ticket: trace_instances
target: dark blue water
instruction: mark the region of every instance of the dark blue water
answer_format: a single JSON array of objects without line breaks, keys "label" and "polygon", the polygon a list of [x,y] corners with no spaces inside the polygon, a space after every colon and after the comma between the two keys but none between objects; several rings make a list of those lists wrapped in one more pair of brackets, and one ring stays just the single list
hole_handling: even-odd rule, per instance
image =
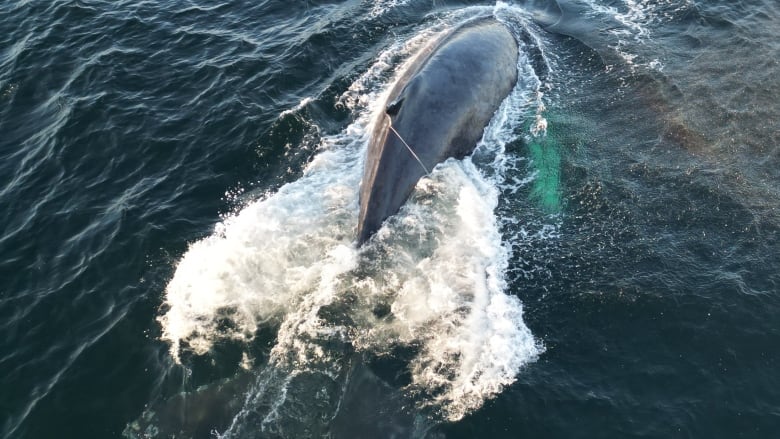
[{"label": "dark blue water", "polygon": [[[360,1],[177,1],[165,2],[6,0],[0,7],[0,436],[9,438],[202,437],[617,437],[769,438],[780,430],[780,47],[780,8],[774,0],[577,0],[504,3],[412,0]],[[506,22],[520,43],[519,81],[471,160],[444,163],[420,185],[406,207],[365,250],[354,249],[358,187],[371,119],[403,63],[436,34],[481,13]]]}]

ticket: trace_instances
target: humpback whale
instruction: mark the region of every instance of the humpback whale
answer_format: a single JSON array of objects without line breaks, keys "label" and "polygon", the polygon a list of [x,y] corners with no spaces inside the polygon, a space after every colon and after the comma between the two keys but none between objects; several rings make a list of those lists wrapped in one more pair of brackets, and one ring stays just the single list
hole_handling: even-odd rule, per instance
[{"label": "humpback whale", "polygon": [[466,22],[441,36],[421,50],[402,74],[389,93],[383,114],[376,120],[368,148],[360,191],[360,208],[357,232],[357,245],[361,246],[378,230],[386,219],[396,213],[407,199],[420,178],[428,173],[439,163],[451,157],[461,159],[472,152],[500,104],[513,88],[517,80],[518,47],[515,38],[506,26],[492,17],[480,17]]}]

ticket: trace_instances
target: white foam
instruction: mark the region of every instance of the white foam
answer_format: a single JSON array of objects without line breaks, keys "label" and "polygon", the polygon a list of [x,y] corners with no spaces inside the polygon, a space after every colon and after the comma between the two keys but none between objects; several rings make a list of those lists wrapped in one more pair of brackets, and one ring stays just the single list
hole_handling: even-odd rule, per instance
[{"label": "white foam", "polygon": [[386,12],[391,9],[408,4],[410,0],[372,0],[370,2],[372,6],[368,14],[372,18],[378,17]]},{"label": "white foam", "polygon": [[283,111],[280,115],[280,117],[293,114],[301,110],[314,101],[314,98],[310,97],[305,97],[307,98],[302,99],[296,106],[290,109]]}]

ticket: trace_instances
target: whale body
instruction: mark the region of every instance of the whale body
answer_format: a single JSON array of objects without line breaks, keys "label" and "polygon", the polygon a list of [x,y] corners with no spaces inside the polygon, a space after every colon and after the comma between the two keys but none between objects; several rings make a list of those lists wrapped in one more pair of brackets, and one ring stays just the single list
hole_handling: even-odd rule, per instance
[{"label": "whale body", "polygon": [[421,50],[400,77],[389,93],[384,112],[376,121],[368,149],[360,191],[360,208],[357,232],[357,246],[362,245],[378,230],[386,219],[396,213],[408,198],[418,181],[439,163],[451,157],[461,159],[473,151],[485,128],[504,99],[512,90],[517,80],[518,47],[515,38],[506,26],[493,18],[485,17],[469,21],[451,30]]}]

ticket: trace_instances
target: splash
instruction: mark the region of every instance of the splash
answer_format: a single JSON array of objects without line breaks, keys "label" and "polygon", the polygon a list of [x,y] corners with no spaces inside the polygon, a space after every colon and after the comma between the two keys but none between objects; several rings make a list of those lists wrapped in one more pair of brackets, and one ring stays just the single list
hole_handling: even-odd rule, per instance
[{"label": "splash", "polygon": [[[348,145],[342,152],[322,151],[309,166],[303,178],[280,189],[277,193],[257,202],[251,203],[237,214],[226,219],[217,225],[212,235],[192,245],[177,266],[175,275],[166,289],[166,301],[170,309],[160,319],[163,329],[163,338],[171,343],[171,355],[178,360],[180,347],[184,344],[196,354],[206,354],[216,339],[225,338],[249,340],[259,325],[281,317],[294,308],[315,282],[339,267],[328,255],[350,246],[350,225],[354,220],[351,206],[357,202],[353,187],[360,179],[351,169],[356,165],[346,152]],[[220,328],[221,319],[229,319],[232,323],[231,328]]]}]

